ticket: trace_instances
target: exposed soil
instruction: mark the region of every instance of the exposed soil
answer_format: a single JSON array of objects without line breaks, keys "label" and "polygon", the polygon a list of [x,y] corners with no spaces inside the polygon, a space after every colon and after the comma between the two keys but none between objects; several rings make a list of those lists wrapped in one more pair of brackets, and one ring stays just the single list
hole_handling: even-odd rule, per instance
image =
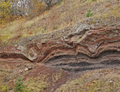
[{"label": "exposed soil", "polygon": [[[9,85],[9,90],[13,90],[14,86],[14,84],[16,80],[19,76],[22,76],[24,82],[27,78],[32,78],[30,77],[35,78],[40,77],[41,74],[44,75],[45,78],[49,78],[46,80],[47,79],[43,80],[46,81],[49,85],[49,87],[45,90],[43,91],[46,92],[55,92],[53,91],[68,80],[70,74],[66,72],[63,70],[58,70],[60,69],[55,70],[51,68],[45,66],[44,64],[40,63],[31,63],[31,62],[20,59],[0,59],[0,72],[1,76],[0,76],[2,79],[2,81],[1,81],[3,85],[5,85],[3,84]],[[61,76],[57,79],[54,80],[54,76],[55,74],[59,74],[60,72]],[[31,67],[33,68],[30,70],[25,71],[25,68],[28,68]],[[6,75],[3,74],[6,73]],[[14,91],[9,91],[12,92]]]}]

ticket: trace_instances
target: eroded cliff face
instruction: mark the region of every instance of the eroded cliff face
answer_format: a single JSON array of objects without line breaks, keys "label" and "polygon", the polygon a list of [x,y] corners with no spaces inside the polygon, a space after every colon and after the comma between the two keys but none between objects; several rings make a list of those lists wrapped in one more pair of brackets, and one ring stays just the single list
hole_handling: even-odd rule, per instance
[{"label": "eroded cliff face", "polygon": [[106,62],[112,60],[111,62],[117,62],[114,60],[119,60],[120,52],[120,22],[118,21],[115,23],[111,22],[110,21],[108,26],[106,22],[99,22],[99,21],[93,24],[93,23],[88,22],[93,20],[94,19],[90,19],[83,22],[77,24],[73,26],[69,26],[51,33],[46,34],[38,35],[34,37],[24,38],[19,41],[13,45],[9,46],[1,46],[0,49],[0,58],[20,58],[29,60],[33,62],[40,62],[45,63],[52,66],[56,66],[58,67],[62,65],[63,68],[67,66],[65,65],[71,66],[75,64],[75,66],[84,64],[87,65],[96,63],[96,67],[97,67],[97,63],[104,64],[104,62]]}]

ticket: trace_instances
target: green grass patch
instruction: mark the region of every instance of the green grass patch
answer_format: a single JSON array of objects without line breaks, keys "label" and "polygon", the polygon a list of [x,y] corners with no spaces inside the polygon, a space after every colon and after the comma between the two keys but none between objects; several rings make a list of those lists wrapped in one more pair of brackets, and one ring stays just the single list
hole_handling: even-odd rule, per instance
[{"label": "green grass patch", "polygon": [[90,11],[89,9],[86,15],[86,17],[90,17],[93,16],[93,13],[91,13],[91,9]]}]

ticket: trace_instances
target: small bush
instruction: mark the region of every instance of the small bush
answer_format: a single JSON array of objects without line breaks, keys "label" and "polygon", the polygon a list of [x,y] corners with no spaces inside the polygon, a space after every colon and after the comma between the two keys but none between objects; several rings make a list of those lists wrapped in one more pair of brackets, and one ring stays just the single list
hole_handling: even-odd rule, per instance
[{"label": "small bush", "polygon": [[4,85],[0,86],[0,92],[8,92],[9,90],[7,85],[3,86]]},{"label": "small bush", "polygon": [[86,17],[94,16],[93,15],[93,13],[91,13],[91,9],[90,11],[89,9],[86,15]]},{"label": "small bush", "polygon": [[44,30],[42,30],[42,33],[45,33],[47,29],[47,27],[44,27]]},{"label": "small bush", "polygon": [[25,86],[23,85],[22,78],[20,76],[15,83],[15,85],[14,92],[24,92],[24,90]]},{"label": "small bush", "polygon": [[62,2],[62,0],[59,0],[58,3],[59,6]]},{"label": "small bush", "polygon": [[44,27],[45,32],[47,29],[47,27]]},{"label": "small bush", "polygon": [[10,18],[10,11],[11,5],[10,0],[7,0],[7,2],[1,1],[0,2],[0,24],[2,24],[9,20]]},{"label": "small bush", "polygon": [[34,32],[35,36],[37,34],[37,30],[35,30]]},{"label": "small bush", "polygon": [[56,30],[59,28],[56,26],[53,28]]},{"label": "small bush", "polygon": [[36,15],[40,14],[41,13],[45,10],[45,3],[38,1],[36,2],[35,2],[34,6],[34,10],[33,10]]}]

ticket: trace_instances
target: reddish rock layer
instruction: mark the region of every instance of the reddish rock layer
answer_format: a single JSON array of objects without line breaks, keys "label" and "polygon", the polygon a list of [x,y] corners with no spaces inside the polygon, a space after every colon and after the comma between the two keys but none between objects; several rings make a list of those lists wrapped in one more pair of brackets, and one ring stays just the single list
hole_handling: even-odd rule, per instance
[{"label": "reddish rock layer", "polygon": [[88,28],[84,29],[81,31],[77,33],[73,32],[76,34],[68,34],[66,37],[62,38],[48,40],[45,42],[43,42],[39,39],[35,40],[34,42],[30,41],[26,44],[21,46],[22,45],[17,44],[13,46],[9,46],[4,48],[4,50],[1,46],[0,53],[0,58],[21,58],[30,60],[34,62],[42,62],[44,63],[53,58],[58,56],[69,55],[76,55],[79,53],[85,54],[86,55],[90,57],[97,57],[103,52],[111,50],[111,51],[115,51],[119,52],[120,50],[120,27],[114,28],[107,27],[104,27],[95,29]]},{"label": "reddish rock layer", "polygon": [[[82,53],[88,55],[90,57],[95,57],[99,56],[99,54],[105,51],[110,50],[115,50],[119,51],[120,49],[119,50],[120,44],[120,30],[119,28],[115,29],[109,28],[103,28],[105,29],[101,28],[103,29],[91,30],[89,30],[84,33],[82,37],[79,37],[79,35],[75,35],[69,38],[68,41],[61,40],[57,40],[49,41],[44,44],[36,46],[36,48],[34,47],[31,48],[37,53],[38,57],[36,60],[36,61],[47,62],[48,60],[57,56],[64,55],[76,55],[79,53],[77,52]],[[37,48],[41,47],[43,49],[40,49],[41,52],[38,56]]]}]

